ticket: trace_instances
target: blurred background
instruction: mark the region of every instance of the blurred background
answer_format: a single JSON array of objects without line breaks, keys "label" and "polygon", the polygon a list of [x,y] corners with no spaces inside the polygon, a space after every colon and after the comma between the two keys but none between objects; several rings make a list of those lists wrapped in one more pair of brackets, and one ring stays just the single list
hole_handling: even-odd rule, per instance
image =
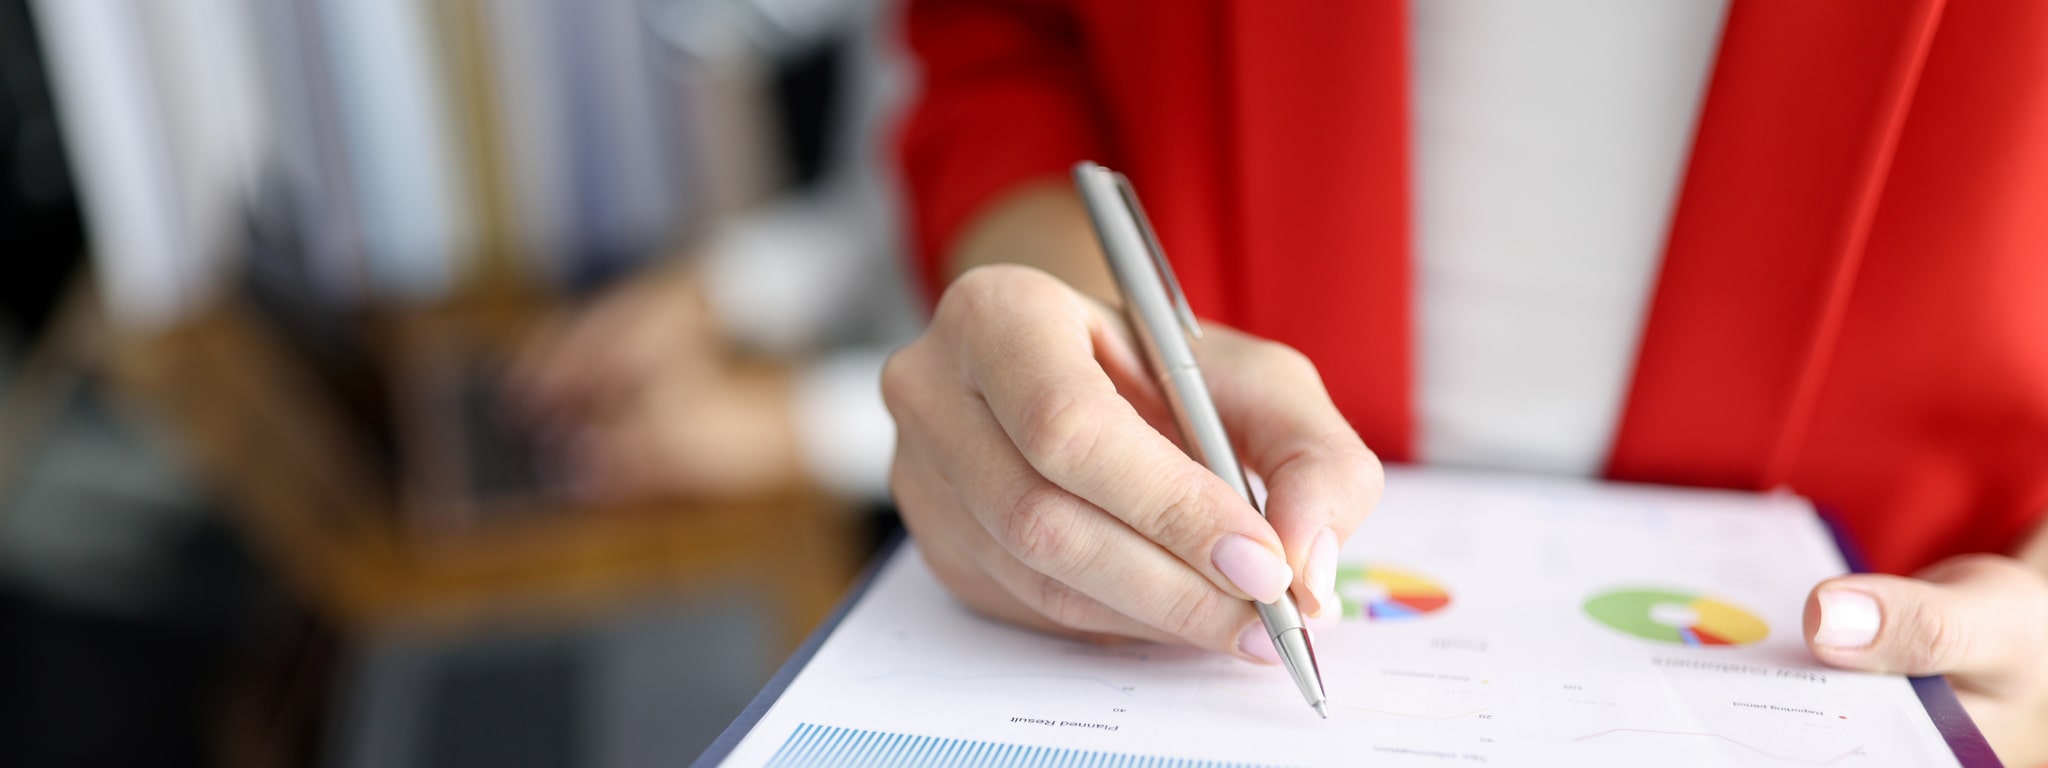
[{"label": "blurred background", "polygon": [[686,764],[709,744],[830,607],[896,525],[884,493],[893,436],[876,384],[882,359],[918,322],[899,267],[898,211],[884,143],[913,78],[899,49],[893,0],[0,0],[0,482],[0,762],[8,765],[641,766]]}]

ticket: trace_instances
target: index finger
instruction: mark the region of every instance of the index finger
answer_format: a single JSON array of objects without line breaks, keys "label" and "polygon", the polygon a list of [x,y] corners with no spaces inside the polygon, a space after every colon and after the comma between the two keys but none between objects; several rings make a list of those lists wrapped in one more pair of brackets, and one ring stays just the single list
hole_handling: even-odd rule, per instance
[{"label": "index finger", "polygon": [[1104,365],[1137,365],[1119,318],[1108,308],[1086,298],[1043,273],[1015,267],[979,269],[962,276],[942,302],[939,313],[968,313],[956,326],[972,335],[960,346],[969,381],[1030,465],[1047,479],[1104,510],[1181,559],[1228,593],[1264,602],[1278,601],[1294,578],[1278,536],[1247,500],[1146,422],[1116,388]]}]

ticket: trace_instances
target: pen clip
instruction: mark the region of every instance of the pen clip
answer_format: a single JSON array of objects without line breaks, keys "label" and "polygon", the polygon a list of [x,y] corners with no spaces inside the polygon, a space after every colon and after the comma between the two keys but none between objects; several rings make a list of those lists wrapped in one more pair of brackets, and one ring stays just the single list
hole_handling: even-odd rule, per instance
[{"label": "pen clip", "polygon": [[1120,196],[1136,224],[1180,320],[1190,338],[1199,340],[1202,336],[1202,331],[1180,287],[1170,264],[1165,257],[1155,233],[1125,174],[1111,171]]}]

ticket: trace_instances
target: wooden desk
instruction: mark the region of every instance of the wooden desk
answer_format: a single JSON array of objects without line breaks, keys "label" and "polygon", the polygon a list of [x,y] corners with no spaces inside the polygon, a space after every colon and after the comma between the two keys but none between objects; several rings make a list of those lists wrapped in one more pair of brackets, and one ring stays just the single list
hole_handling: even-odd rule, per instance
[{"label": "wooden desk", "polygon": [[463,621],[510,612],[573,613],[666,590],[710,588],[752,590],[774,605],[786,649],[793,649],[855,574],[858,547],[855,521],[839,503],[813,490],[794,488],[769,498],[734,501],[683,500],[627,507],[567,508],[443,534],[425,535],[399,509],[401,494],[377,481],[359,435],[276,338],[243,307],[224,303],[159,333],[111,339],[107,358],[117,383],[175,433],[201,473],[230,499],[260,552],[312,607],[347,630],[404,622]]}]

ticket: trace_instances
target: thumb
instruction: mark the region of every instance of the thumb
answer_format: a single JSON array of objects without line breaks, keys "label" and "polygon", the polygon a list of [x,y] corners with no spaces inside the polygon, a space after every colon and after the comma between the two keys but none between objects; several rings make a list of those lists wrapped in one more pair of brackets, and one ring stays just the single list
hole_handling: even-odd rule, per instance
[{"label": "thumb", "polygon": [[1804,624],[1809,647],[1822,662],[1847,669],[1913,675],[1998,675],[2037,664],[2048,649],[2048,581],[2015,560],[1989,555],[1972,555],[1946,560],[1922,572],[1917,579],[1865,574],[1840,577],[1821,583],[1808,598]]}]

